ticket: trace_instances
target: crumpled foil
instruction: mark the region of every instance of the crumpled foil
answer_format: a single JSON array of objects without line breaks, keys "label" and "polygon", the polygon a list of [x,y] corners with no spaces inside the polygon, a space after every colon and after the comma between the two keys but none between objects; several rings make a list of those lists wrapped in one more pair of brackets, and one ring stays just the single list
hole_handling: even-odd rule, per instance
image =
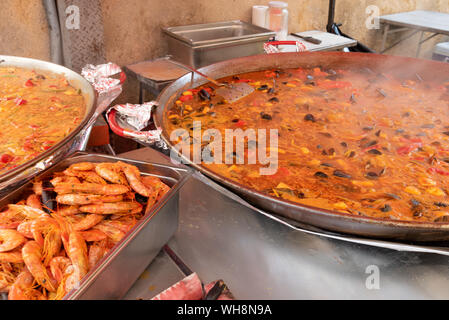
[{"label": "crumpled foil", "polygon": [[[97,115],[105,111],[108,106],[122,93],[122,84],[126,79],[125,73],[121,69],[119,66],[110,62],[108,63],[95,66],[90,64],[83,68],[81,73],[84,78],[90,82],[98,94],[97,101],[97,109],[96,113]],[[113,78],[113,76],[120,73],[120,79]]]},{"label": "crumpled foil", "polygon": [[[120,134],[146,145],[164,150],[168,150],[167,144],[163,141],[161,135],[163,130],[159,128],[152,130],[140,131],[149,125],[153,109],[158,105],[156,101],[147,102],[140,105],[134,104],[116,105],[108,110],[106,119],[109,119],[109,113],[114,109],[117,111],[116,116],[117,123],[118,121],[127,125],[125,126],[120,125],[122,130]],[[129,127],[130,127],[136,130],[130,130]]]},{"label": "crumpled foil", "polygon": [[121,117],[130,125],[138,131],[143,129],[148,126],[153,108],[158,103],[152,102],[147,102],[141,105],[135,104],[115,105],[113,108],[117,110]]}]

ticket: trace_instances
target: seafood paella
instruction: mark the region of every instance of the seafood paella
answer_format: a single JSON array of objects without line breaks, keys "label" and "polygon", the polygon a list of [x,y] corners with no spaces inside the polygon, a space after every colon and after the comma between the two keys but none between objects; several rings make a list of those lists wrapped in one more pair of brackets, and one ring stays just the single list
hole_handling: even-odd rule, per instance
[{"label": "seafood paella", "polygon": [[81,92],[70,85],[64,76],[45,71],[40,71],[15,67],[0,67],[0,174],[12,169],[36,157],[50,148],[72,132],[82,121],[86,112],[86,102]]},{"label": "seafood paella", "polygon": [[[206,169],[246,187],[289,202],[336,211],[355,216],[364,216],[386,220],[426,222],[447,222],[449,211],[449,82],[433,83],[431,79],[423,80],[419,74],[406,78],[386,72],[377,72],[365,67],[347,67],[335,70],[317,66],[308,68],[275,69],[241,74],[218,80],[229,84],[245,82],[254,87],[255,92],[231,104],[216,92],[216,87],[212,82],[185,92],[167,109],[164,120],[169,133],[181,128],[190,133],[191,149],[194,142],[194,121],[200,121],[202,132],[211,129],[218,129],[224,138],[226,129],[241,129],[244,133],[248,129],[276,129],[278,138],[278,168],[274,175],[260,175],[261,163],[249,164],[249,155],[256,153],[258,141],[244,134],[244,158],[239,161],[235,146],[232,154],[224,154],[221,163],[200,163]],[[225,157],[234,158],[233,163],[226,163]]]},{"label": "seafood paella", "polygon": [[99,163],[83,162],[73,164],[62,172],[54,172],[52,178],[34,182],[32,190],[19,202],[10,204],[0,212],[0,292],[8,293],[8,300],[33,300],[62,299],[68,292],[77,287],[83,278],[107,253],[116,243],[120,241],[145,213],[145,208],[151,207],[171,189],[157,177],[141,175],[138,168],[130,164],[119,161],[114,163]]}]

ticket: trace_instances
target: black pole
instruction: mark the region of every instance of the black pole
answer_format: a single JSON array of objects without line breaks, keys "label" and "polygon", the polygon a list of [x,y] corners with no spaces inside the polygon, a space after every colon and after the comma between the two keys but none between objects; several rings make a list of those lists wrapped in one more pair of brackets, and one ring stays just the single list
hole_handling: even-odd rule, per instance
[{"label": "black pole", "polygon": [[335,4],[336,0],[329,0],[329,5],[328,18],[328,22],[326,28],[327,32],[332,32],[335,16]]}]

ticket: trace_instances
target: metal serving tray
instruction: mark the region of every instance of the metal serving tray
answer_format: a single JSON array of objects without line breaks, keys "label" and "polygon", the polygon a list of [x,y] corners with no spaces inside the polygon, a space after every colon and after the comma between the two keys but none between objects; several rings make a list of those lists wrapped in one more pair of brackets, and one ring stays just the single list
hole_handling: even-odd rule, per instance
[{"label": "metal serving tray", "polygon": [[217,62],[234,58],[259,54],[264,53],[263,48],[263,44],[271,38],[275,36],[275,32],[258,26],[237,20],[232,21],[194,25],[163,28],[164,33],[167,35],[168,49],[170,55],[176,60],[196,68],[208,65]]},{"label": "metal serving tray", "polygon": [[[154,206],[146,209],[144,217],[128,232],[126,236],[109,251],[107,255],[100,260],[94,269],[87,274],[81,282],[79,288],[68,293],[63,299],[68,300],[110,300],[122,298],[131,287],[148,265],[155,257],[163,246],[174,234],[178,226],[178,219],[179,191],[183,184],[187,181],[191,174],[191,170],[162,165],[103,155],[79,152],[49,168],[35,179],[44,179],[57,171],[61,171],[72,164],[78,162],[112,162],[121,161],[133,164],[138,167],[143,175],[149,175],[158,177],[172,189]],[[30,191],[32,182],[30,181],[7,196],[0,199],[0,208],[20,200],[25,193]]]}]

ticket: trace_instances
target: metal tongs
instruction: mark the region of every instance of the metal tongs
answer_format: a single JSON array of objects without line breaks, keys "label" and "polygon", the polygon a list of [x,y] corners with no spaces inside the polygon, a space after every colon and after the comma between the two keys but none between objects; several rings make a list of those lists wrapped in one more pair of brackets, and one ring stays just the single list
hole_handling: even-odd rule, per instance
[{"label": "metal tongs", "polygon": [[221,83],[213,79],[199,71],[191,67],[177,61],[170,59],[170,56],[166,56],[166,60],[182,68],[195,73],[206,79],[212,83],[219,87],[215,92],[219,95],[223,97],[227,102],[232,103],[237,101],[247,96],[255,91],[253,87],[246,83],[245,82],[229,84],[230,83]]}]

